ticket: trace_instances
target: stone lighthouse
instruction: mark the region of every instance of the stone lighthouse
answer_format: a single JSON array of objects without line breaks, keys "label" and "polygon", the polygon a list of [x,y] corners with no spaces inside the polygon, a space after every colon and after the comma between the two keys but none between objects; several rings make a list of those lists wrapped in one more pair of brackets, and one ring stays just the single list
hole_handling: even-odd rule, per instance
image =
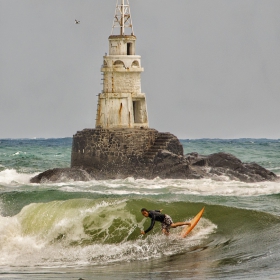
[{"label": "stone lighthouse", "polygon": [[109,37],[109,54],[106,53],[103,59],[103,64],[101,70],[103,77],[103,90],[98,96],[98,100],[96,120],[96,128],[100,127],[108,129],[113,128],[127,128],[148,127],[148,121],[146,99],[145,94],[141,92],[141,74],[144,70],[141,66],[141,57],[135,54],[136,46],[136,37],[134,34],[130,9],[128,1],[121,0],[117,2],[114,20],[111,34]]},{"label": "stone lighthouse", "polygon": [[[129,4],[128,0],[117,0],[115,13],[111,35],[109,37],[109,53],[104,55],[101,69],[103,85],[102,92],[98,94],[98,98],[95,128],[78,131],[73,137],[71,160],[71,168],[82,169],[96,179],[111,179],[132,176],[136,178],[152,178],[161,174],[170,173],[172,161],[166,161],[166,157],[172,155],[183,156],[183,149],[177,137],[169,133],[161,133],[154,129],[149,128],[146,99],[145,95],[141,89],[141,74],[144,70],[141,65],[141,57],[136,54],[136,38],[134,34]],[[161,151],[165,151],[164,156]]]}]

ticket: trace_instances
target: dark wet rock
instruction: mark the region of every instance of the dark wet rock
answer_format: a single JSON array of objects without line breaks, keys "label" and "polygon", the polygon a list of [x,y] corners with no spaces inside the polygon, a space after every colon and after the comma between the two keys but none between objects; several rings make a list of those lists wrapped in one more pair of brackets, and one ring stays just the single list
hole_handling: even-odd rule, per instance
[{"label": "dark wet rock", "polygon": [[206,156],[201,156],[197,154],[194,156],[190,154],[185,156],[196,170],[199,169],[203,172],[203,169],[205,172],[204,177],[213,177],[213,175],[220,176],[226,176],[232,180],[236,180],[246,182],[274,181],[279,178],[272,172],[255,163],[244,163],[236,157],[231,154],[225,153],[220,152]]},{"label": "dark wet rock", "polygon": [[32,183],[55,182],[76,181],[88,181],[93,179],[85,170],[72,168],[55,168],[43,172],[30,179],[31,184]]}]

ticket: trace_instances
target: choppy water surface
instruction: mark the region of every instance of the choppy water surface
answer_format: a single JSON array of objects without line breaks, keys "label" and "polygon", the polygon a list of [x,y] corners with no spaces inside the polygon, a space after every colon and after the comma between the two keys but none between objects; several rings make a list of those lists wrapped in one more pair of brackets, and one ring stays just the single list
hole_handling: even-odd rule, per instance
[{"label": "choppy water surface", "polygon": [[[128,178],[124,180],[112,180],[81,182],[62,182],[53,184],[30,184],[29,179],[36,174],[49,168],[70,166],[71,138],[63,139],[42,139],[0,140],[0,278],[5,279],[112,279],[236,279],[278,279],[280,275],[279,263],[280,257],[280,182],[245,183],[229,180],[226,176],[222,176],[216,181],[207,179],[197,180],[163,180],[159,178],[149,180]],[[230,152],[246,162],[254,161],[280,175],[280,141],[263,139],[241,139],[235,140],[204,139],[200,140],[181,140],[186,153],[193,152],[208,154],[221,151]],[[160,224],[144,237],[140,235],[140,230],[149,226],[149,221],[140,214],[140,208],[160,209],[172,216],[174,222],[191,219],[205,205],[205,213],[197,226],[186,239],[179,238],[180,228],[172,229],[172,233],[168,238],[160,234]]]}]

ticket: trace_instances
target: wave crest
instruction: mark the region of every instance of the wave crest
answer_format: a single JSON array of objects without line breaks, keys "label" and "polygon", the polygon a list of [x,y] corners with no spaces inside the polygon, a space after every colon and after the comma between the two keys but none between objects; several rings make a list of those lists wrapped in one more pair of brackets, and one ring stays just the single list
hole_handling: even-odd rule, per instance
[{"label": "wave crest", "polygon": [[0,183],[1,185],[10,186],[14,186],[18,185],[27,184],[29,183],[31,177],[35,175],[33,174],[19,173],[14,169],[6,169],[2,171],[0,171]]}]

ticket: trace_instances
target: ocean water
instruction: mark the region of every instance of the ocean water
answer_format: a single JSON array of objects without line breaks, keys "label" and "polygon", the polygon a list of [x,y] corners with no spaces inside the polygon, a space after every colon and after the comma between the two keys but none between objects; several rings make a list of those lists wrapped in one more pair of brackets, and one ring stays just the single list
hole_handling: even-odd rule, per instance
[{"label": "ocean water", "polygon": [[[151,180],[127,178],[123,180],[110,180],[82,182],[65,181],[57,183],[31,184],[28,179],[40,172],[57,167],[69,167],[70,163],[72,138],[57,139],[0,139],[0,279],[9,279],[163,279],[280,279],[280,182],[244,183],[230,180],[225,176],[221,176],[215,180],[204,179],[198,180],[163,180],[159,178]],[[185,153],[194,152],[205,155],[221,151],[231,153],[245,162],[256,162],[280,176],[280,140],[258,139],[235,139],[231,140],[211,139],[181,140]],[[182,228],[171,229],[171,236],[162,236],[159,223],[154,227],[153,231],[144,236],[140,236],[140,230],[149,226],[150,221],[141,215],[140,210],[143,206],[149,209],[163,209],[164,213],[171,215],[174,221],[190,220],[205,205],[205,213],[195,229],[184,240],[178,236]]]}]

